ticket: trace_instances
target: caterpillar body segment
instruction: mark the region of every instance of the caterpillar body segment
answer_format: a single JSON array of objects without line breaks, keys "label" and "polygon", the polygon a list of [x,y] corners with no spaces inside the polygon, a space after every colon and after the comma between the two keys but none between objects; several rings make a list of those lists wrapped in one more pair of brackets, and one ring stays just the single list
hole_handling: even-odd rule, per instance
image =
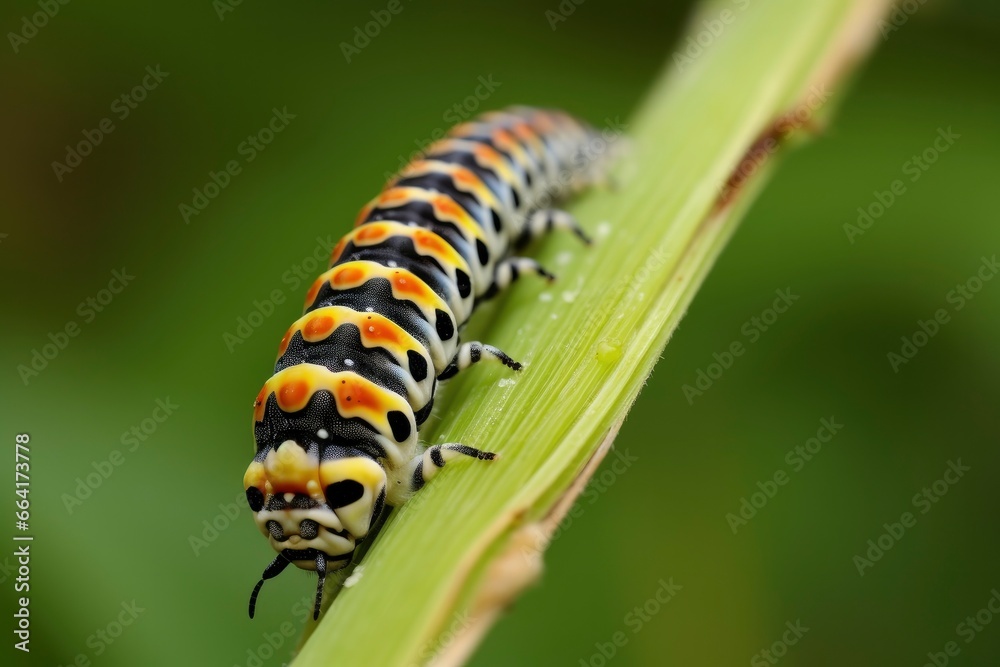
[{"label": "caterpillar body segment", "polygon": [[561,112],[517,107],[487,114],[456,127],[400,171],[358,215],[354,228],[333,248],[329,269],[317,278],[306,294],[304,315],[290,326],[280,343],[274,373],[255,398],[253,415],[256,453],[243,478],[248,501],[258,527],[279,555],[265,569],[249,601],[251,619],[261,585],[291,564],[319,574],[314,616],[318,616],[326,573],[346,566],[385,508],[401,504],[454,458],[495,459],[495,454],[454,442],[421,449],[416,434],[432,410],[437,384],[482,360],[496,361],[517,372],[522,366],[500,349],[480,342],[459,342],[459,332],[479,302],[495,295],[525,273],[554,278],[534,260],[511,253],[551,229],[566,229],[590,241],[574,218],[549,206],[599,176],[598,161],[587,156],[587,143],[596,136],[591,128]]}]

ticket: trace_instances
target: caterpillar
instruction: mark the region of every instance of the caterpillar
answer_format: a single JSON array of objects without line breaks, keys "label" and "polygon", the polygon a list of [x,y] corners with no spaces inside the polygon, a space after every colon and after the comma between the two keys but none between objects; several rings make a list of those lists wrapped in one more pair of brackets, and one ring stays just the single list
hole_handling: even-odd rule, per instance
[{"label": "caterpillar", "polygon": [[256,453],[243,478],[246,496],[256,524],[278,555],[264,570],[251,595],[248,610],[252,619],[261,585],[291,564],[318,573],[314,617],[318,619],[327,572],[345,567],[387,506],[398,506],[433,477],[449,461],[461,456],[490,462],[497,454],[454,442],[421,448],[416,434],[430,413],[438,383],[483,360],[497,362],[516,372],[522,366],[498,348],[479,342],[460,342],[460,330],[477,306],[528,273],[554,279],[536,260],[515,253],[551,229],[568,230],[589,245],[590,239],[572,215],[547,205],[601,180],[609,152],[591,149],[600,140],[595,129],[563,112],[524,107],[489,112],[455,127],[392,178],[357,217],[354,228],[333,248],[329,269],[317,278],[306,294],[304,315],[290,326],[280,343],[274,371],[253,402],[253,421]]}]

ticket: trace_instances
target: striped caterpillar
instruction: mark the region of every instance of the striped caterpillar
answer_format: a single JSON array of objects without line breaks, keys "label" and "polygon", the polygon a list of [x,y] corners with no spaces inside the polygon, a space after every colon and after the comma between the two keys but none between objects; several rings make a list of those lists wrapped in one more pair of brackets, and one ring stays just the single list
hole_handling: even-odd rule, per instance
[{"label": "striped caterpillar", "polygon": [[280,344],[274,373],[254,400],[255,456],[243,477],[247,499],[258,527],[279,554],[265,569],[250,598],[249,613],[252,619],[260,587],[291,564],[318,573],[314,618],[318,618],[327,572],[345,567],[386,506],[397,506],[457,456],[490,461],[496,454],[460,444],[441,444],[421,449],[416,432],[430,414],[437,383],[483,360],[496,361],[517,372],[522,366],[498,348],[478,342],[459,342],[459,332],[479,302],[490,298],[527,273],[554,279],[537,261],[511,253],[552,229],[570,230],[588,244],[590,240],[572,216],[547,205],[601,179],[605,162],[587,148],[598,137],[592,128],[562,112],[518,107],[486,114],[457,126],[401,171],[359,214],[355,227],[333,249],[329,269],[312,284],[305,299],[305,314],[288,329]]}]

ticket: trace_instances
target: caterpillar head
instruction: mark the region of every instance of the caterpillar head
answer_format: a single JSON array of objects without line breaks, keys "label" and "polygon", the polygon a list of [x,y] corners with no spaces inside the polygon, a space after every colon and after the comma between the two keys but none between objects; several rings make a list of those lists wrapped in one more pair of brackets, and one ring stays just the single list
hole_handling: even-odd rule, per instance
[{"label": "caterpillar head", "polygon": [[326,447],[324,452],[316,443],[303,445],[293,440],[286,440],[278,445],[262,451],[249,466],[244,477],[247,499],[258,527],[279,555],[265,569],[250,598],[249,613],[253,619],[256,599],[264,580],[277,576],[290,562],[303,569],[316,571],[319,577],[313,618],[318,618],[327,571],[339,569],[349,564],[356,546],[368,533],[384,506],[386,490],[386,475],[381,466],[358,451],[337,447]]}]

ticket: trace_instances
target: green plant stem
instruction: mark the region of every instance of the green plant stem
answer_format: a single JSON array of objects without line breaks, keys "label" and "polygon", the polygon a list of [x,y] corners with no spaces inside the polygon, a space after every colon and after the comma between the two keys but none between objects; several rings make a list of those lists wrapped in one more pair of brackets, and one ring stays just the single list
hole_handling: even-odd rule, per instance
[{"label": "green plant stem", "polygon": [[[820,120],[808,102],[823,99],[865,53],[888,2],[869,0],[774,0],[747,4],[710,2],[701,8],[689,31],[695,36],[726,8],[734,17],[702,52],[689,62],[670,61],[627,129],[632,149],[616,169],[617,190],[592,192],[573,204],[573,212],[592,232],[605,220],[610,231],[590,250],[579,249],[567,240],[547,241],[539,255],[542,263],[559,269],[560,279],[553,287],[521,281],[506,300],[477,315],[464,338],[489,340],[526,364],[516,378],[498,369],[476,368],[451,382],[440,404],[437,422],[421,434],[427,442],[459,442],[500,452],[501,459],[491,464],[456,462],[390,518],[363,560],[363,573],[350,588],[343,589],[317,625],[309,628],[295,667],[327,665],[451,665],[463,662],[501,610],[539,575],[547,537],[599,462],[699,286],[776,161],[793,125],[775,124],[788,113],[808,109],[812,127]],[[441,646],[437,638],[447,629],[454,639]],[[569,251],[573,258],[563,266],[555,260]],[[739,168],[747,177],[731,178]]]}]

